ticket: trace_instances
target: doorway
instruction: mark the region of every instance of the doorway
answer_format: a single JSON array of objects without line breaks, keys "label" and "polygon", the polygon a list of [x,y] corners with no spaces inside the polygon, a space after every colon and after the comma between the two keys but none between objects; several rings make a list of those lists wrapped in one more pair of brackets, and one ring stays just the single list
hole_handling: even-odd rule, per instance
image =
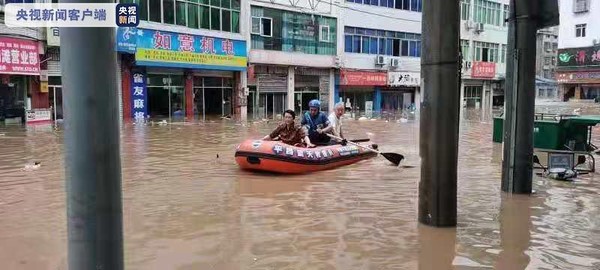
[{"label": "doorway", "polygon": [[233,78],[209,77],[194,77],[194,114],[197,119],[201,119],[204,121],[207,119],[219,119],[223,117],[231,117],[233,110],[232,102],[233,100]]},{"label": "doorway", "polygon": [[183,82],[183,76],[179,75],[155,74],[148,74],[148,83],[147,87],[148,103],[148,112],[151,118],[156,119],[168,119],[171,121],[181,121],[185,119],[185,96]]},{"label": "doorway", "polygon": [[53,121],[57,122],[55,121],[63,120],[63,99],[62,86],[60,85],[50,85],[48,86],[49,98],[50,104],[52,104],[52,113]]},{"label": "doorway", "polygon": [[295,104],[294,109],[297,114],[302,114],[302,112],[310,110],[309,109],[308,103],[312,100],[314,99],[318,100],[320,99],[318,87],[307,87],[300,89],[296,89],[295,94],[295,98],[294,100]]},{"label": "doorway", "polygon": [[262,116],[267,119],[281,119],[286,108],[287,102],[286,98],[288,94],[284,93],[260,93],[258,102],[259,112],[258,111],[259,117]]}]

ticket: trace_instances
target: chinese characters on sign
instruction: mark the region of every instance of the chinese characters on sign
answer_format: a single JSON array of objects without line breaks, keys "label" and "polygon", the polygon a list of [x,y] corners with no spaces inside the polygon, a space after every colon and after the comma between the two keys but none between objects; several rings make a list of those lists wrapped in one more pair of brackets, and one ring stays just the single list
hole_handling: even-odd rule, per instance
[{"label": "chinese characters on sign", "polygon": [[142,65],[187,68],[215,68],[233,70],[245,70],[247,65],[246,42],[241,40],[234,40],[211,37],[145,29],[137,29],[135,53],[137,62]]},{"label": "chinese characters on sign", "polygon": [[421,82],[420,73],[416,72],[389,72],[388,75],[388,85],[391,86],[420,86],[420,80]]},{"label": "chinese characters on sign", "polygon": [[0,73],[9,74],[40,75],[40,67],[38,51],[38,43],[35,41],[25,40],[13,38],[0,37]]},{"label": "chinese characters on sign", "polygon": [[116,22],[117,26],[122,27],[135,27],[139,25],[138,14],[138,4],[116,4]]},{"label": "chinese characters on sign", "polygon": [[334,157],[334,153],[331,149],[315,150],[310,150],[296,149],[290,146],[284,146],[277,144],[273,146],[272,150],[274,154],[279,155],[285,156],[293,158],[306,159],[311,159],[315,160]]},{"label": "chinese characters on sign", "polygon": [[366,85],[385,86],[386,84],[387,77],[386,73],[382,72],[366,72],[360,71],[340,70],[340,85],[348,85],[359,86]]},{"label": "chinese characters on sign", "polygon": [[133,72],[132,75],[131,91],[132,99],[131,97],[132,103],[132,116],[136,122],[143,121],[147,116],[147,101],[146,78],[144,73],[138,72]]},{"label": "chinese characters on sign", "polygon": [[494,62],[473,62],[472,71],[472,73],[471,77],[476,78],[494,78],[496,73],[496,66]]},{"label": "chinese characters on sign", "polygon": [[557,65],[561,67],[589,66],[600,66],[600,46],[595,46],[593,47],[574,48],[562,49],[558,49],[558,61]]},{"label": "chinese characters on sign", "polygon": [[600,72],[594,71],[581,71],[577,72],[565,72],[557,73],[556,80],[560,83],[596,83],[599,79],[600,81]]},{"label": "chinese characters on sign", "polygon": [[[51,1],[42,1],[43,3],[21,3],[7,3],[4,8],[5,20],[6,26],[11,27],[114,27],[116,22],[118,23],[117,15],[118,11],[114,9],[121,4],[111,3],[48,3]],[[126,25],[137,25],[137,16],[129,15],[129,10],[126,10],[128,16]],[[137,6],[134,4],[122,4],[127,6],[135,6],[133,12],[137,14]]]}]

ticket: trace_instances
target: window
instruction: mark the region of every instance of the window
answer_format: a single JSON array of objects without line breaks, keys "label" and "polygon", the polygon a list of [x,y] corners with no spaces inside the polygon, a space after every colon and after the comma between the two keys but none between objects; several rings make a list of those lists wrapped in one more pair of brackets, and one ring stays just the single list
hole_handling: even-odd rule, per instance
[{"label": "window", "polygon": [[510,15],[510,6],[508,5],[504,5],[504,17],[503,26],[506,27],[508,26],[508,22],[507,21]]},{"label": "window", "polygon": [[[270,50],[325,55],[335,55],[337,51],[337,19],[321,15],[317,15],[256,6],[251,6],[251,49]],[[346,43],[344,47],[345,51],[349,52],[369,50],[368,46],[363,48],[362,43],[369,43],[368,39],[364,40],[360,39],[356,40],[352,36],[344,39]]]},{"label": "window", "polygon": [[470,0],[461,0],[461,19],[464,20],[469,20],[470,18]]},{"label": "window", "polygon": [[474,41],[473,43],[474,47],[474,61],[491,62],[493,62],[498,63],[499,44],[490,43]]},{"label": "window", "polygon": [[240,15],[240,0],[123,0],[120,2],[132,2],[139,5],[139,11],[140,19],[161,23],[178,25],[191,28],[200,29],[198,28],[223,31],[236,33],[240,32],[240,25],[239,21]]},{"label": "window", "polygon": [[547,53],[548,52],[552,51],[552,44],[549,42],[544,42],[544,49]]},{"label": "window", "polygon": [[410,11],[421,12],[422,10],[422,0],[345,0],[348,2],[359,4],[370,5],[398,9]]},{"label": "window", "polygon": [[474,8],[475,6],[474,15],[474,21],[480,23],[489,24],[491,25],[502,26],[501,19],[501,14],[502,4],[498,3],[487,0],[475,0]]},{"label": "window", "polygon": [[319,37],[320,41],[327,42],[331,41],[330,40],[330,29],[328,25],[320,25],[320,33]]},{"label": "window", "polygon": [[544,65],[551,65],[552,61],[552,58],[550,57],[545,57],[544,60]]},{"label": "window", "polygon": [[345,27],[345,36],[344,40],[346,43],[344,47],[346,52],[362,53],[367,54],[377,54],[395,56],[421,57],[421,38],[420,34],[388,31],[350,27]]},{"label": "window", "polygon": [[577,25],[576,26],[576,37],[585,37],[586,35],[586,25],[588,24],[579,24]]},{"label": "window", "polygon": [[252,17],[252,21],[251,34],[262,35],[260,36],[271,37],[272,35],[272,18],[260,17]]},{"label": "window", "polygon": [[589,11],[589,0],[574,0],[574,13],[580,13]]},{"label": "window", "polygon": [[460,40],[461,50],[463,59],[461,60],[465,61],[469,61],[470,59],[469,48],[470,50],[470,41],[468,40]]}]

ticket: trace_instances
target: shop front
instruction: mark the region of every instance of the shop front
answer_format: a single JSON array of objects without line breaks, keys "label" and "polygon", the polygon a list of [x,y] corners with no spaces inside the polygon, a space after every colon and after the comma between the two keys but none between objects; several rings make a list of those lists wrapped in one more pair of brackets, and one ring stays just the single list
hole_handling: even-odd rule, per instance
[{"label": "shop front", "polygon": [[288,67],[271,65],[251,65],[252,72],[248,73],[250,89],[248,100],[248,112],[252,115],[251,119],[277,119],[282,117],[283,113],[288,107]]},{"label": "shop front", "polygon": [[419,72],[388,72],[388,83],[387,87],[382,89],[381,110],[382,117],[395,119],[399,117],[407,118],[415,114],[413,114],[416,109],[415,101],[416,95],[420,90],[420,84],[421,80]]},{"label": "shop front", "polygon": [[561,92],[563,100],[574,99],[600,99],[600,52],[600,44],[595,46],[576,48],[567,48],[558,50],[558,58],[556,76],[557,82],[559,85],[559,92]]},{"label": "shop front", "polygon": [[370,118],[375,117],[380,115],[383,102],[382,88],[386,86],[388,78],[386,72],[374,71],[340,69],[339,92],[339,99],[335,102],[344,102],[346,108],[346,112],[350,117],[355,118],[365,117]]},{"label": "shop front", "polygon": [[118,32],[118,49],[125,54],[135,54],[121,56],[122,65],[124,117],[128,119],[167,119],[171,121],[198,120],[212,120],[239,115],[242,106],[246,106],[246,99],[241,72],[246,70],[246,45],[245,41],[138,28],[134,29],[120,28]]},{"label": "shop front", "polygon": [[588,71],[563,71],[557,72],[557,82],[559,85],[559,92],[562,93],[564,101],[572,98],[575,99],[600,99],[600,70],[592,70]]},{"label": "shop front", "polygon": [[494,101],[494,91],[500,91],[498,86],[494,87],[494,85],[499,85],[499,81],[495,80],[496,72],[496,63],[492,62],[482,62],[474,61],[472,64],[471,74],[470,79],[464,79],[463,77],[461,88],[462,112],[464,118],[473,120],[475,119],[482,120],[486,117],[491,117]]},{"label": "shop front", "polygon": [[35,116],[37,111],[47,111],[49,106],[47,88],[40,88],[40,73],[39,42],[25,39],[9,37],[0,37],[0,122],[7,124],[13,123],[18,124],[27,122],[27,115]]}]

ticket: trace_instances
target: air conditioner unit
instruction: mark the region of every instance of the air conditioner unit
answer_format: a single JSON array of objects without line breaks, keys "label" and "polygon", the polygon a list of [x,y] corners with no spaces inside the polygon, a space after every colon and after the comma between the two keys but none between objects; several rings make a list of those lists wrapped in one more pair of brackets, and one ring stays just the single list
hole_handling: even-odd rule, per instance
[{"label": "air conditioner unit", "polygon": [[593,39],[593,45],[597,45],[600,44],[600,40],[598,39]]},{"label": "air conditioner unit", "polygon": [[392,58],[391,61],[390,66],[393,67],[398,67],[400,63],[399,60],[399,59]]},{"label": "air conditioner unit", "polygon": [[378,55],[376,58],[376,64],[379,65],[385,65],[385,57],[382,55]]},{"label": "air conditioner unit", "polygon": [[477,23],[475,29],[475,31],[479,33],[484,31],[484,24],[482,23]]}]

